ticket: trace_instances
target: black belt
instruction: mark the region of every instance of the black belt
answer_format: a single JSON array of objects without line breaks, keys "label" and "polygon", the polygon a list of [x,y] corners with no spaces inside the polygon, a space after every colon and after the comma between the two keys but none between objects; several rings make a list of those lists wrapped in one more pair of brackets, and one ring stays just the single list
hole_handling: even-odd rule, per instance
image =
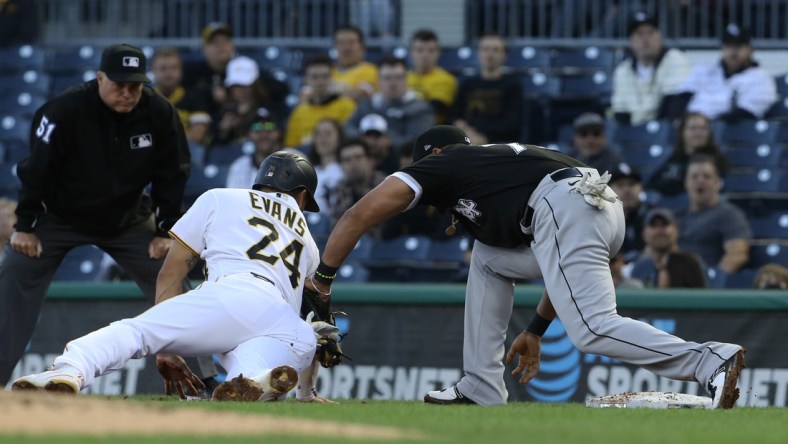
[{"label": "black belt", "polygon": [[275,283],[271,280],[261,275],[254,272],[250,272],[250,274],[254,276],[254,277],[267,282],[275,286]]},{"label": "black belt", "polygon": [[582,173],[578,169],[574,167],[568,167],[570,168],[565,168],[554,172],[550,174],[550,178],[555,182],[570,178],[578,177],[582,177]]}]

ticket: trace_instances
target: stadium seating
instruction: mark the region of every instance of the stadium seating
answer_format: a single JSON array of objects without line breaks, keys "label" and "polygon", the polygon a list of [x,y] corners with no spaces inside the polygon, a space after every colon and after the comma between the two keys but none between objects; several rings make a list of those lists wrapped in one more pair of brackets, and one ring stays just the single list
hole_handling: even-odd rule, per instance
[{"label": "stadium seating", "polygon": [[782,74],[775,77],[775,82],[777,89],[778,96],[783,98],[788,97],[788,74]]},{"label": "stadium seating", "polygon": [[753,237],[757,239],[762,238],[777,238],[788,239],[788,211],[776,211],[769,214],[762,216],[749,217],[750,226],[753,232]]},{"label": "stadium seating", "polygon": [[26,92],[19,93],[10,93],[0,97],[0,115],[7,115],[14,114],[20,117],[31,119],[35,113],[46,101],[46,97],[36,95]]},{"label": "stadium seating", "polygon": [[614,49],[594,46],[591,46],[582,48],[557,50],[552,60],[552,68],[565,71],[602,71],[612,73],[615,64],[616,56]]},{"label": "stadium seating", "polygon": [[208,164],[201,168],[192,168],[190,176],[185,189],[186,199],[190,205],[198,197],[207,190],[215,188],[225,188],[229,166],[221,165]]},{"label": "stadium seating", "polygon": [[336,275],[335,282],[346,283],[366,283],[369,279],[369,272],[360,261],[346,261],[338,268]]},{"label": "stadium seating", "polygon": [[96,77],[96,71],[92,70],[81,71],[56,74],[52,76],[52,82],[50,88],[50,97],[53,97],[69,88],[93,79]]},{"label": "stadium seating", "polygon": [[62,263],[58,268],[54,278],[55,281],[91,281],[96,280],[101,270],[101,262],[104,255],[103,251],[92,245],[86,245],[77,247],[70,251],[65,257]]},{"label": "stadium seating", "polygon": [[16,173],[17,165],[14,163],[4,162],[0,164],[0,196],[10,197],[16,200],[18,192],[21,187],[21,183]]},{"label": "stadium seating", "polygon": [[562,97],[568,99],[581,97],[582,98],[589,97],[602,98],[603,102],[608,101],[612,92],[612,76],[606,71],[599,70],[592,73],[582,74],[569,74],[561,76],[561,93]]},{"label": "stadium seating", "polygon": [[455,74],[466,75],[471,75],[478,71],[479,65],[476,49],[467,46],[458,48],[444,48],[441,52],[439,59],[438,65]]},{"label": "stadium seating", "polygon": [[32,45],[23,45],[21,46],[15,46],[0,48],[0,71],[5,72],[22,72],[30,70],[39,71],[44,70],[46,63],[46,50],[38,46]]},{"label": "stadium seating", "polygon": [[470,239],[466,237],[454,236],[447,240],[437,241],[431,241],[427,254],[427,260],[418,270],[418,280],[423,281],[449,282],[460,280],[467,275],[467,265],[465,262],[465,256],[472,244]]},{"label": "stadium seating", "polygon": [[224,146],[212,146],[207,150],[206,155],[205,162],[222,166],[228,166],[238,158],[247,154],[252,154],[254,151],[254,144],[250,142]]},{"label": "stadium seating", "polygon": [[373,246],[375,243],[374,239],[367,235],[362,235],[359,239],[353,249],[349,254],[347,258],[348,261],[357,261],[363,263],[370,259],[372,256]]},{"label": "stadium seating", "polygon": [[642,176],[644,181],[648,181],[649,177],[665,162],[672,152],[672,148],[664,145],[655,144],[648,146],[629,146],[621,147],[620,153],[624,160],[638,169]]},{"label": "stadium seating", "polygon": [[740,270],[735,273],[729,274],[726,276],[725,285],[726,288],[753,288],[754,278],[757,273],[757,269],[751,268],[745,268]]},{"label": "stadium seating", "polygon": [[631,147],[649,147],[653,145],[659,145],[664,147],[668,147],[672,146],[673,129],[669,121],[659,121],[655,120],[638,125],[626,125],[614,124],[610,130],[608,136],[612,144],[618,146],[622,151]]},{"label": "stadium seating", "polygon": [[48,64],[48,71],[52,73],[77,72],[89,70],[98,70],[100,66],[102,48],[89,45],[60,48],[53,48]]},{"label": "stadium seating", "polygon": [[715,121],[713,125],[713,131],[715,140],[724,147],[751,147],[765,144],[771,145],[776,143],[778,134],[780,129],[780,123],[763,120],[744,120],[735,123],[729,124],[722,121]]},{"label": "stadium seating", "polygon": [[10,163],[15,164],[29,155],[29,148],[26,143],[19,141],[11,141],[0,141],[0,150],[2,153],[2,157],[0,157],[0,163]]},{"label": "stadium seating", "polygon": [[319,239],[327,239],[331,229],[330,218],[326,214],[322,213],[307,212],[305,214],[307,225],[312,236],[316,241]]},{"label": "stadium seating", "polygon": [[50,76],[40,71],[31,70],[0,74],[0,94],[3,96],[13,94],[17,95],[24,92],[43,97],[48,97],[50,92],[51,80]]},{"label": "stadium seating", "polygon": [[16,141],[26,143],[28,142],[29,132],[31,124],[30,120],[20,116],[10,115],[0,115],[0,141],[7,141],[5,142]]},{"label": "stadium seating", "polygon": [[425,236],[401,236],[388,240],[376,241],[372,247],[369,258],[363,262],[370,272],[369,280],[374,282],[387,281],[412,281],[417,280],[418,270],[429,258],[430,239]]},{"label": "stadium seating", "polygon": [[520,46],[516,47],[510,47],[507,54],[507,58],[504,65],[517,70],[548,70],[551,65],[552,52],[549,48],[529,46]]},{"label": "stadium seating", "polygon": [[758,268],[768,263],[778,263],[783,265],[788,264],[788,240],[755,241],[751,241],[749,268]]},{"label": "stadium seating", "polygon": [[255,60],[261,69],[272,69],[276,68],[291,71],[295,71],[300,70],[302,54],[299,52],[283,46],[277,46],[274,45],[265,47],[245,47],[238,50],[239,54],[247,56]]},{"label": "stadium seating", "polygon": [[726,176],[724,183],[724,192],[729,192],[733,193],[740,192],[778,192],[780,183],[780,174],[779,170],[764,168],[759,169],[737,170],[733,171]]},{"label": "stadium seating", "polygon": [[554,98],[560,96],[561,90],[561,86],[559,77],[541,72],[525,73],[521,77],[521,84],[524,97],[529,98]]},{"label": "stadium seating", "polygon": [[730,164],[737,168],[748,167],[773,168],[779,165],[785,150],[777,145],[762,144],[756,147],[729,148],[724,151],[725,157],[729,160]]}]

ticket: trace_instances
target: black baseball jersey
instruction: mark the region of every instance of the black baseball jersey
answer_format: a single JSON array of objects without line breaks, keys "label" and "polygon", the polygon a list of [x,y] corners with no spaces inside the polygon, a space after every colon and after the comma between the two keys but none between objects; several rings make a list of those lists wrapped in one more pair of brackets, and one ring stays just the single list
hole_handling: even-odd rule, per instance
[{"label": "black baseball jersey", "polygon": [[[109,234],[147,219],[155,210],[160,235],[166,236],[166,232],[182,213],[182,200],[190,169],[190,155],[182,124],[173,105],[149,87],[144,87],[139,104],[129,113],[117,113],[106,106],[99,96],[97,81],[93,80],[68,90],[47,102],[35,113],[30,133],[30,155],[18,164],[17,172],[22,184],[16,213],[18,218],[16,229],[23,232],[34,232],[37,218],[44,212],[81,231],[92,234]],[[152,209],[144,191],[149,184]]]},{"label": "black baseball jersey", "polygon": [[466,230],[476,239],[490,246],[510,248],[518,246],[530,240],[521,230],[520,225],[531,195],[541,180],[547,175],[562,168],[586,166],[580,162],[559,152],[535,146],[512,143],[480,146],[456,145],[444,148],[440,154],[428,156],[394,174],[407,182],[409,175],[421,189],[418,204],[451,209]]}]

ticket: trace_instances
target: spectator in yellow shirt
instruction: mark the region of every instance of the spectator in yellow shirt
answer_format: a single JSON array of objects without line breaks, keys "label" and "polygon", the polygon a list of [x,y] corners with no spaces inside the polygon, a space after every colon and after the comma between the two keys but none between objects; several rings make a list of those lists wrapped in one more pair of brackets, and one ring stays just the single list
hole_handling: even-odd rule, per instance
[{"label": "spectator in yellow shirt", "polygon": [[432,30],[422,29],[416,31],[411,38],[410,55],[413,69],[408,72],[407,83],[409,88],[420,94],[424,100],[428,101],[436,113],[436,123],[448,123],[448,111],[454,103],[458,83],[456,78],[450,73],[438,66],[440,51],[438,37]]},{"label": "spectator in yellow shirt", "polygon": [[360,29],[354,26],[343,26],[336,29],[334,33],[334,45],[337,55],[337,62],[333,74],[333,80],[341,87],[343,93],[357,102],[369,98],[377,88],[378,69],[374,64],[365,61],[366,48],[363,34]]},{"label": "spectator in yellow shirt", "polygon": [[336,87],[332,85],[331,79],[333,64],[332,60],[326,55],[320,55],[308,59],[305,64],[304,77],[305,85],[301,92],[299,104],[292,111],[288,122],[284,145],[290,147],[297,147],[310,143],[313,130],[317,122],[325,118],[330,118],[344,124],[356,109],[356,102],[348,97],[339,94]]}]

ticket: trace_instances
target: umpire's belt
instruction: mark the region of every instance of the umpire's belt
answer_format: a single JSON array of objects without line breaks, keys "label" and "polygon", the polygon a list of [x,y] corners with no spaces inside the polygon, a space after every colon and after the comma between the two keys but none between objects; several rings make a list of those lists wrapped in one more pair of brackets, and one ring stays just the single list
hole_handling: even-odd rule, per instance
[{"label": "umpire's belt", "polygon": [[578,169],[574,167],[570,167],[568,168],[564,168],[556,171],[550,174],[550,178],[555,182],[558,182],[565,179],[577,177],[582,177],[582,173]]}]

